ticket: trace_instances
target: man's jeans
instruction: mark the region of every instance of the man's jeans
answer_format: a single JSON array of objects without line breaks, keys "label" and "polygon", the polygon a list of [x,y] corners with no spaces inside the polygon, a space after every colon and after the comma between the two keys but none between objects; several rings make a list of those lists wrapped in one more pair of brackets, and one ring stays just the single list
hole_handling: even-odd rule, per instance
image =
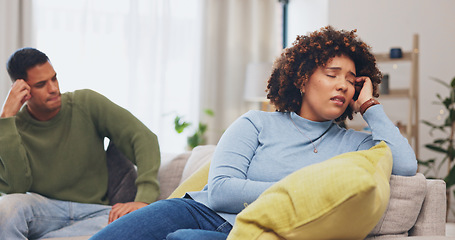
[{"label": "man's jeans", "polygon": [[175,199],[161,200],[153,203],[147,206],[130,213],[118,219],[92,237],[91,240],[111,240],[118,239],[139,240],[143,239],[154,240],[217,240],[226,239],[232,228],[231,224],[229,223],[212,210],[204,205],[191,199],[181,198],[173,198]]},{"label": "man's jeans", "polygon": [[107,225],[108,221],[108,216],[112,206],[99,205],[97,204],[87,204],[64,201],[55,200],[47,198],[35,193],[27,193],[25,194],[11,194],[0,197],[0,239],[33,239],[59,237],[93,235]]}]

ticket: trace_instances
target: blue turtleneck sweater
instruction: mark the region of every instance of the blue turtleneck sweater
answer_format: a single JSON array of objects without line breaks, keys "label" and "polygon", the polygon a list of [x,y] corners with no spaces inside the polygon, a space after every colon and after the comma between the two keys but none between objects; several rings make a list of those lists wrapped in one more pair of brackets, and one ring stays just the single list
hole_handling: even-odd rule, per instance
[{"label": "blue turtleneck sweater", "polygon": [[[361,150],[366,150],[384,140],[391,149],[393,157],[393,165],[392,174],[409,176],[416,174],[417,166],[417,161],[413,150],[394,124],[388,119],[381,105],[376,105],[369,108],[363,116],[372,133],[360,132],[341,128],[332,121],[316,122],[305,119],[294,113],[250,111],[239,118],[226,130],[219,142],[214,154],[210,169],[208,184],[202,191],[188,193],[193,199],[202,203],[214,210],[233,225],[237,214],[245,208],[245,203],[250,204],[264,191],[273,184],[295,171],[306,166],[326,160],[343,153]],[[316,147],[317,153],[313,152]]]}]

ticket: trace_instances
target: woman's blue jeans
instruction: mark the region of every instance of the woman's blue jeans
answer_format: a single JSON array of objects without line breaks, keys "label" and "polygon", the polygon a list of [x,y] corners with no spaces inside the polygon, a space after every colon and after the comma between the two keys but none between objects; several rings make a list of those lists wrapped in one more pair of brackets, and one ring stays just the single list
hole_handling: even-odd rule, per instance
[{"label": "woman's blue jeans", "polygon": [[92,237],[91,240],[109,240],[122,239],[137,240],[142,239],[157,240],[161,240],[165,239],[170,240],[201,240],[208,239],[213,240],[226,239],[233,226],[211,209],[200,203],[191,199],[183,198],[176,198],[158,201],[124,216],[118,219]]}]

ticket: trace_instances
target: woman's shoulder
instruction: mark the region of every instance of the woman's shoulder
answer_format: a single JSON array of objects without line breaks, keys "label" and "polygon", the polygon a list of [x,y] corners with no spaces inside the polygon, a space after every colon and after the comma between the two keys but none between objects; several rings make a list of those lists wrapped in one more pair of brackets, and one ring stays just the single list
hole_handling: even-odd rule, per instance
[{"label": "woman's shoulder", "polygon": [[258,110],[250,110],[244,114],[243,115],[243,116],[248,117],[252,117],[269,118],[277,118],[285,116],[285,115],[289,113],[277,112],[278,111],[273,112],[270,112]]},{"label": "woman's shoulder", "polygon": [[242,115],[241,118],[245,118],[248,119],[253,122],[264,122],[262,123],[280,121],[285,118],[290,114],[289,113],[277,112],[269,112],[257,110],[249,110],[249,111]]}]

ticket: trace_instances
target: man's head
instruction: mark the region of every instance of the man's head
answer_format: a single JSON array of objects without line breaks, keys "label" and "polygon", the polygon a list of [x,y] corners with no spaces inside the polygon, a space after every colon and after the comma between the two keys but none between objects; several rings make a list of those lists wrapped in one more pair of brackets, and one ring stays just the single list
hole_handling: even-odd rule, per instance
[{"label": "man's head", "polygon": [[33,117],[41,121],[46,121],[52,118],[60,111],[61,105],[61,95],[57,78],[57,75],[47,56],[38,50],[33,48],[22,48],[13,53],[8,61],[7,68],[10,77],[14,83],[13,86],[19,81],[23,81],[30,87],[25,89],[29,91],[30,97],[27,101],[27,110]]},{"label": "man's head", "polygon": [[49,59],[46,54],[36,49],[32,48],[22,48],[13,53],[10,57],[7,63],[7,70],[10,77],[14,83],[17,79],[22,79],[26,81],[28,80],[27,70],[38,65],[42,65],[49,61]]}]

